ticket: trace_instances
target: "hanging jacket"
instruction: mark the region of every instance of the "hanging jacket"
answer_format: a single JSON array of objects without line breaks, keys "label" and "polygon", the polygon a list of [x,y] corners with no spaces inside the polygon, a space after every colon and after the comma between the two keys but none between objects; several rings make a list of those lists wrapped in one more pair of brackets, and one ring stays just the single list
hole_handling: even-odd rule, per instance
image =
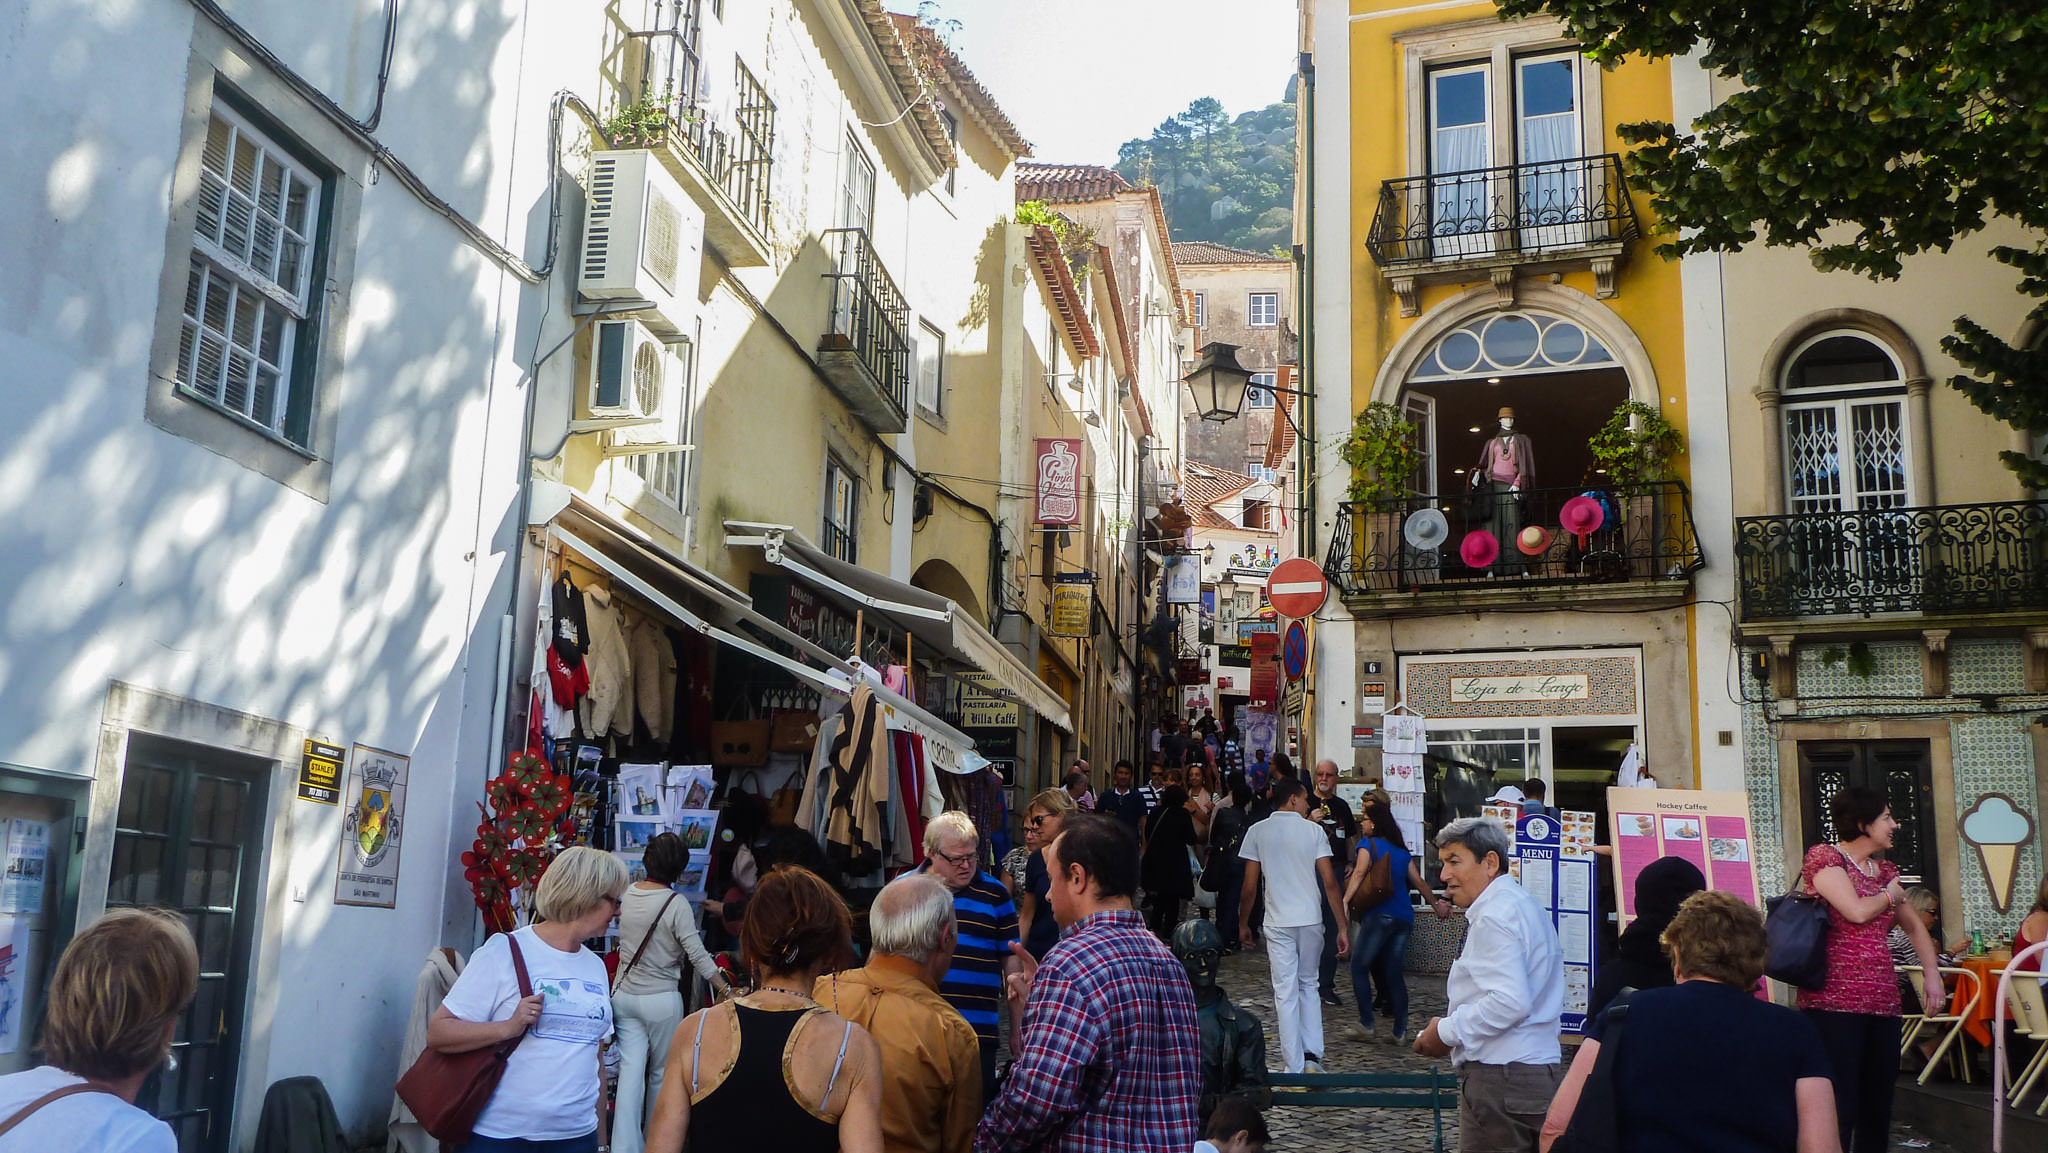
[{"label": "hanging jacket", "polygon": [[622,618],[608,591],[594,586],[585,592],[589,647],[585,660],[590,672],[590,688],[579,709],[584,734],[594,740],[601,740],[609,731],[630,737],[632,724],[631,673]]},{"label": "hanging jacket", "polygon": [[565,664],[572,668],[579,666],[589,648],[585,599],[566,571],[552,584],[550,595],[551,642]]},{"label": "hanging jacket", "polygon": [[664,627],[651,618],[641,618],[632,626],[627,639],[628,657],[632,672],[634,710],[652,739],[658,742],[666,742],[671,731],[677,679],[677,662]]},{"label": "hanging jacket", "polygon": [[833,742],[829,817],[826,842],[828,853],[851,876],[860,876],[880,870],[880,848],[886,835],[884,807],[890,795],[891,749],[880,703],[871,686],[864,681],[854,689],[849,704],[847,726]]}]

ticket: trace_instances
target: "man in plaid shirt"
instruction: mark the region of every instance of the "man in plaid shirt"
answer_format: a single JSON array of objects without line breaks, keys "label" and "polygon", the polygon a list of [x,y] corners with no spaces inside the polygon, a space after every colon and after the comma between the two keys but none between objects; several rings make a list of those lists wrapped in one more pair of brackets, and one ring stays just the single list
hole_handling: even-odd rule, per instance
[{"label": "man in plaid shirt", "polygon": [[1022,1034],[1007,1083],[979,1122],[975,1153],[1046,1150],[1058,1153],[1150,1153],[1191,1149],[1199,1135],[1198,1108],[1203,1083],[1195,997],[1181,964],[1147,928],[1133,904],[1139,873],[1139,843],[1128,825],[1104,814],[1072,813],[1047,851],[1051,875],[1050,905],[1063,936],[1034,970],[1020,947],[1026,970],[1009,978],[1008,996],[1024,1003]]}]

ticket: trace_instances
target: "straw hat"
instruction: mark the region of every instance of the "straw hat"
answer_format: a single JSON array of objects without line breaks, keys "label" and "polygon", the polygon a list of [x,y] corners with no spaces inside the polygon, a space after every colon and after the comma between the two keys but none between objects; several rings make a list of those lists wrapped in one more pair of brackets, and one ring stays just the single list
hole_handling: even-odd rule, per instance
[{"label": "straw hat", "polygon": [[1512,407],[1504,406],[1498,410],[1497,419],[1502,418],[1514,418],[1516,414]]},{"label": "straw hat", "polygon": [[1531,556],[1539,555],[1547,551],[1553,539],[1552,534],[1546,527],[1531,525],[1522,529],[1516,539],[1517,548],[1524,554]]}]

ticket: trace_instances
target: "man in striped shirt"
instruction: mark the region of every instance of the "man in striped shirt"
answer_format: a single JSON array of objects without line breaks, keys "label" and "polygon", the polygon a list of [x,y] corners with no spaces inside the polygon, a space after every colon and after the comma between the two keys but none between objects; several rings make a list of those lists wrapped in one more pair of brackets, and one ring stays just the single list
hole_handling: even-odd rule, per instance
[{"label": "man in striped shirt", "polygon": [[994,1097],[996,1055],[1005,976],[1020,965],[1009,947],[1020,940],[1015,903],[999,880],[978,868],[979,834],[964,812],[946,811],[926,825],[924,844],[927,860],[922,868],[951,890],[958,926],[958,941],[953,959],[940,985],[940,993],[974,1029],[980,1046],[984,1102]]}]

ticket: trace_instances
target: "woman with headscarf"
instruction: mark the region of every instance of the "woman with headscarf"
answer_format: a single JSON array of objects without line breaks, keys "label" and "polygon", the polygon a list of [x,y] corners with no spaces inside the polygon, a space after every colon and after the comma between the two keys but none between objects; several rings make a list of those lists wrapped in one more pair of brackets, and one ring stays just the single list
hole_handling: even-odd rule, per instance
[{"label": "woman with headscarf", "polygon": [[1651,863],[1637,877],[1635,895],[1635,918],[1621,934],[1616,949],[1603,959],[1590,998],[1586,1020],[1593,1020],[1625,988],[1641,989],[1670,987],[1675,983],[1671,961],[1659,940],[1686,898],[1707,888],[1699,867],[1682,858],[1666,856]]}]

